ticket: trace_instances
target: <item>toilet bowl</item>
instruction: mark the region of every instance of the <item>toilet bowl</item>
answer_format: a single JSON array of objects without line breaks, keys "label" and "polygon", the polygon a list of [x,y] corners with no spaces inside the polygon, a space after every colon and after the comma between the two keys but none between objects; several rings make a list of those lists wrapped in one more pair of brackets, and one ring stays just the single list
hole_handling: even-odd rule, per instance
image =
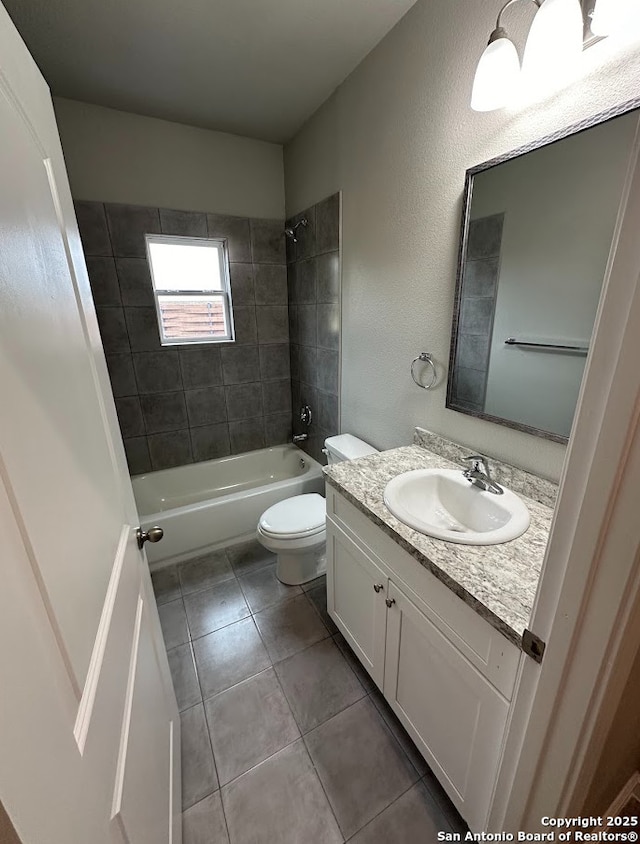
[{"label": "toilet bowl", "polygon": [[[276,574],[281,582],[288,585],[299,585],[314,579],[326,571],[326,500],[317,493],[294,496],[277,503],[266,510],[260,518],[257,528],[257,539],[263,546],[277,555]],[[330,464],[375,453],[375,449],[352,435],[346,434],[328,438],[325,442],[325,453]]]}]

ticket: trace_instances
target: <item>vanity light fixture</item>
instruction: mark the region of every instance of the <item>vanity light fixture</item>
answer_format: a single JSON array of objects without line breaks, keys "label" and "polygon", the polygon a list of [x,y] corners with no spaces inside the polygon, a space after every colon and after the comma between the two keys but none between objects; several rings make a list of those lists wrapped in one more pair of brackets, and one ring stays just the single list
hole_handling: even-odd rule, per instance
[{"label": "vanity light fixture", "polygon": [[[502,17],[506,9],[518,0],[508,0],[502,8],[497,19],[496,28],[490,36],[488,45],[479,61],[474,81],[471,104],[475,111],[490,111],[504,107],[511,103],[517,91],[524,85],[529,93],[546,93],[550,86],[559,86],[568,81],[577,64],[583,43],[583,17],[579,0],[529,0],[538,7],[525,47],[522,71],[515,45],[502,25]],[[613,2],[627,2],[630,0],[613,0]]]}]

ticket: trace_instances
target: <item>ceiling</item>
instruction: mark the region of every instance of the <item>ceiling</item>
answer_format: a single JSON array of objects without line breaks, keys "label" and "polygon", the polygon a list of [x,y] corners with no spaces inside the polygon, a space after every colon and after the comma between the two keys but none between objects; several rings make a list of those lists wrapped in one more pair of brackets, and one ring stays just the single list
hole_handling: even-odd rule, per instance
[{"label": "ceiling", "polygon": [[172,0],[2,0],[55,95],[188,124],[276,142],[289,140],[306,120],[408,10],[416,0]]}]

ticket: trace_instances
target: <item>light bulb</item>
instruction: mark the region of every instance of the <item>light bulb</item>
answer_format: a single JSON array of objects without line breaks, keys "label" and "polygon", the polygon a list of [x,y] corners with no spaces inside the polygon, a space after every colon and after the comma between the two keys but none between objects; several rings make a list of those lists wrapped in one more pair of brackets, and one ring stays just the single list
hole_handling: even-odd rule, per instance
[{"label": "light bulb", "polygon": [[579,0],[544,0],[535,16],[526,42],[522,68],[523,86],[528,96],[534,99],[540,98],[564,86],[574,78],[578,68],[583,45],[583,17]]},{"label": "light bulb", "polygon": [[512,101],[518,84],[520,73],[520,65],[517,51],[512,41],[506,36],[506,32],[500,28],[493,33],[489,43],[479,61],[474,80],[471,102],[472,109],[479,111],[491,111],[504,107]]},{"label": "light bulb", "polygon": [[592,33],[597,36],[609,36],[631,29],[637,30],[640,26],[640,8],[637,0],[597,0],[590,26]]}]

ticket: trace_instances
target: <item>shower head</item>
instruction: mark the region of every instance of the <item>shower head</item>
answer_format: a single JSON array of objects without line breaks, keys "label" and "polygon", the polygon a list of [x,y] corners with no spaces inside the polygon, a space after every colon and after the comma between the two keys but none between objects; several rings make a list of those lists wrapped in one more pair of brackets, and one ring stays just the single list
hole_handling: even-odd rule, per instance
[{"label": "shower head", "polygon": [[292,227],[286,227],[284,231],[285,236],[290,239],[295,243],[298,241],[297,234],[296,235],[297,229],[301,226],[305,227],[308,225],[308,221],[306,217],[304,217],[299,221]]}]

